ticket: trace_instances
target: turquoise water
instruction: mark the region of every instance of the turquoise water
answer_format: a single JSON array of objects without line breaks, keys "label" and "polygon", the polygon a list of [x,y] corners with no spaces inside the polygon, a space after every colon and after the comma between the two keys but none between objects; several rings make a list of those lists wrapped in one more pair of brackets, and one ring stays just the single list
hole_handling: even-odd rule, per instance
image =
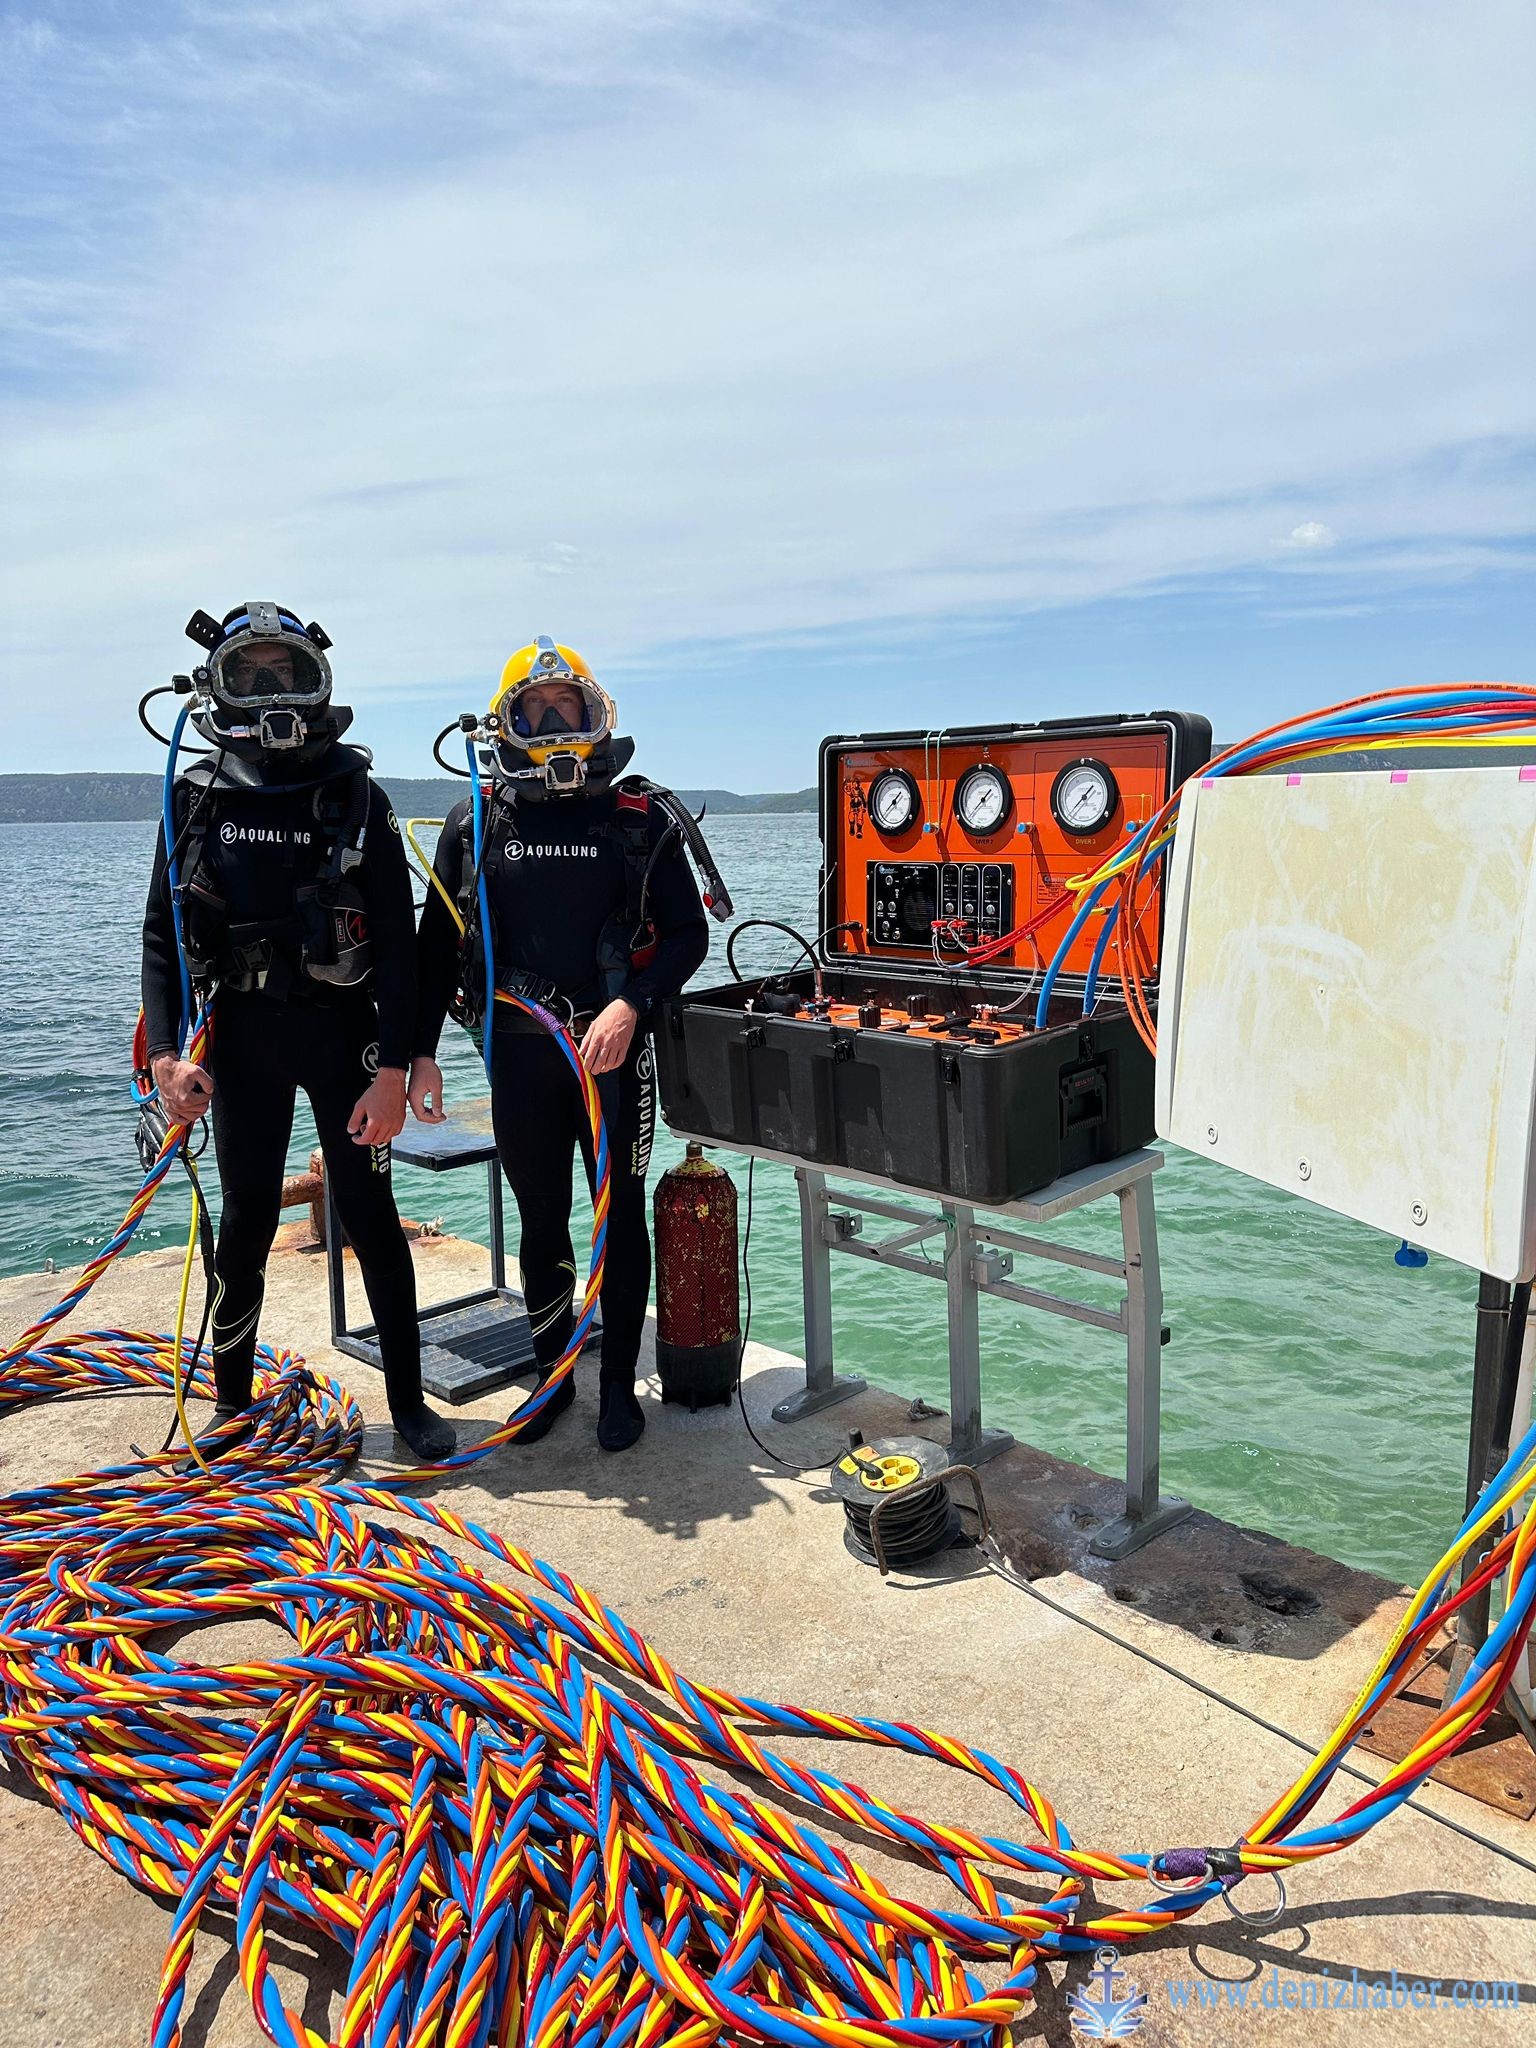
[{"label": "turquoise water", "polygon": [[[1460,1517],[1476,1276],[1439,1259],[1421,1272],[1396,1268],[1390,1241],[1190,1157],[1173,1152],[1157,1186],[1170,1347],[1164,1354],[1164,1482],[1206,1508],[1360,1565],[1415,1579],[1439,1553]],[[113,1230],[138,1181],[125,1071],[137,999],[137,937],[154,829],[150,823],[0,827],[9,895],[0,948],[0,1274],[80,1261]],[[1112,1473],[1123,1467],[1123,1350],[1115,1336],[989,1300],[981,1304],[985,1415],[1045,1449]],[[833,1263],[839,1365],[946,1404],[945,1299],[941,1285],[845,1260]],[[709,833],[743,914],[773,914],[810,928],[818,857],[814,818],[712,821]],[[798,1353],[801,1339],[796,1195],[789,1171],[758,1167],[753,1238],[754,1336]],[[477,1173],[434,1178],[401,1170],[401,1207],[470,1235],[484,1234],[484,1185]],[[186,1229],[185,1195],[174,1189],[151,1210],[138,1244],[180,1242]],[[1061,1237],[1099,1251],[1119,1248],[1114,1204],[1070,1220]],[[474,1050],[460,1034],[444,1056],[450,1099],[482,1092]],[[1066,1284],[1112,1306],[1113,1284],[1073,1273]],[[302,1113],[293,1139],[293,1165],[305,1162],[314,1136]],[[658,1161],[669,1164],[681,1148],[663,1132]],[[767,966],[771,955],[744,942],[743,958]],[[719,939],[707,974],[724,971]]]}]

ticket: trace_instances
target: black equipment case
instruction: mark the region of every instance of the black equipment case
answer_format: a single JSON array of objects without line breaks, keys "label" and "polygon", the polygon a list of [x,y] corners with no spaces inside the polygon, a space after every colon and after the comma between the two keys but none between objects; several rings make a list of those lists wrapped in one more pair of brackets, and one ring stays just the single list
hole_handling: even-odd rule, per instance
[{"label": "black equipment case", "polygon": [[[670,998],[654,1023],[662,1111],[679,1135],[742,1144],[835,1169],[841,1167],[985,1206],[1021,1199],[1068,1172],[1112,1160],[1154,1136],[1154,1063],[1124,1007],[1111,960],[1104,961],[1093,1012],[1083,1016],[1085,985],[1102,919],[1090,916],[1054,985],[1044,1029],[1034,1029],[1039,974],[1062,940],[1073,911],[1060,906],[1065,880],[1091,871],[1210,756],[1210,725],[1194,714],[1156,713],[1017,726],[831,737],[820,748],[820,926],[814,965]],[[1162,891],[1157,887],[1142,927],[1156,955],[1161,943]],[[964,957],[984,947],[994,956],[982,964]]]}]

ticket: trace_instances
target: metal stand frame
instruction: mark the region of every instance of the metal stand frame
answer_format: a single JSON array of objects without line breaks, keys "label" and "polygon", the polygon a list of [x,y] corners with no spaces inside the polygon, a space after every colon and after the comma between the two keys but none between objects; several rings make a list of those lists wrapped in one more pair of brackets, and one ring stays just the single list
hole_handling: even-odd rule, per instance
[{"label": "metal stand frame", "polygon": [[[487,1173],[490,1285],[421,1308],[422,1382],[425,1392],[454,1406],[481,1397],[537,1370],[534,1342],[522,1295],[507,1286],[503,1186],[487,1101],[459,1107],[440,1124],[409,1124],[392,1145],[394,1163],[437,1173],[483,1164]],[[345,1354],[377,1368],[381,1365],[375,1324],[348,1325],[342,1229],[327,1176],[325,1186],[327,1269],[332,1344]],[[600,1336],[601,1324],[595,1317],[586,1341],[589,1346]]]},{"label": "metal stand frame", "polygon": [[[344,1354],[377,1366],[377,1325],[371,1322],[352,1327],[347,1322],[343,1230],[334,1199],[329,1175],[324,1177],[327,1275],[331,1344]],[[506,1285],[504,1210],[499,1163],[493,1148],[487,1166],[490,1285],[420,1309],[419,1318],[424,1346],[432,1341],[429,1325],[435,1320],[490,1302],[520,1302],[520,1298]],[[427,1165],[427,1161],[402,1155],[409,1164]]]},{"label": "metal stand frame", "polygon": [[[1126,1511],[1091,1540],[1090,1551],[1109,1560],[1126,1556],[1191,1513],[1189,1501],[1160,1492],[1161,1349],[1166,1340],[1152,1177],[1165,1163],[1160,1153],[1142,1148],[1106,1164],[1062,1177],[1032,1196],[983,1213],[963,1201],[936,1197],[875,1175],[828,1167],[771,1150],[705,1138],[705,1145],[793,1166],[799,1189],[807,1386],[773,1407],[779,1421],[794,1422],[865,1390],[865,1379],[835,1372],[830,1261],[833,1252],[943,1281],[947,1289],[951,1424],[948,1456],[955,1465],[976,1466],[1013,1445],[1010,1433],[982,1426],[979,1302],[983,1293],[1119,1334],[1126,1340]],[[994,1216],[1043,1224],[1111,1195],[1119,1201],[1123,1254],[1119,1260],[1034,1237],[989,1219]],[[1123,1279],[1127,1292],[1114,1312],[1010,1279],[1019,1255]],[[864,1218],[877,1217],[900,1227],[878,1241],[863,1238]],[[919,1249],[938,1237],[944,1241],[942,1264]]]}]

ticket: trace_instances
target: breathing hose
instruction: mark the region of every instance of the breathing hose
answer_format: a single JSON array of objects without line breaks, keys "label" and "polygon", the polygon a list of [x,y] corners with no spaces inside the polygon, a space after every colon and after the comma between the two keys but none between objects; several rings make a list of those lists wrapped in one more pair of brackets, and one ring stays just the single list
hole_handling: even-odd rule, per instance
[{"label": "breathing hose", "polygon": [[793,970],[795,964],[802,954],[814,969],[819,964],[814,943],[793,927],[780,920],[754,917],[737,922],[727,937],[726,962],[733,979],[739,983],[744,979],[735,957],[736,942],[744,933],[754,928],[770,929],[785,935],[795,942],[797,950],[789,968],[770,978],[777,979]]},{"label": "breathing hose", "polygon": [[1083,992],[1082,1013],[1086,1018],[1093,1012],[1103,958],[1122,907],[1118,902],[1111,904],[1104,916],[1102,926],[1091,955]]},{"label": "breathing hose", "polygon": [[[417,1487],[515,1440],[571,1368],[597,1306],[606,1230],[609,1157],[595,1087],[572,1038],[546,1010],[487,985],[553,1033],[581,1087],[600,1171],[584,1307],[556,1372],[500,1432],[440,1465],[385,1480],[348,1479],[363,1420],[348,1391],[289,1353],[260,1345],[253,1407],[202,1440],[211,1472],[177,1454],[148,1457],[13,1494],[0,1503],[0,1745],[93,1852],[175,1909],[151,2036],[156,2048],[180,2048],[188,1973],[206,1914],[232,1915],[241,1976],[262,2032],[285,2048],[654,2048],[744,2041],[786,2048],[999,2048],[1032,1996],[1041,1956],[1121,1945],[1187,1918],[1242,1880],[1337,1852],[1387,1815],[1487,1720],[1525,1650],[1536,1597],[1536,1427],[1515,1446],[1410,1605],[1348,1715],[1294,1783],[1230,1846],[1118,1852],[1078,1845],[1047,1798],[1011,1763],[913,1725],[742,1697],[682,1674],[591,1590]],[[129,1240],[187,1136],[172,1127],[116,1233],[62,1299],[0,1357],[0,1412],[46,1396],[135,1390],[212,1392],[211,1373],[173,1338],[115,1329],[50,1336]],[[1447,1705],[1408,1756],[1332,1821],[1314,1816],[1350,1748],[1460,1605],[1502,1582],[1505,1610]],[[808,1735],[897,1750],[975,1775],[1013,1803],[1026,1839],[977,1832],[906,1811],[771,1745]],[[269,1940],[286,1923],[348,1956],[340,2025],[327,2037],[285,2004],[270,1968]],[[288,1653],[215,1665],[181,1658],[165,1633],[255,1611],[293,1639]],[[953,1888],[942,1907],[893,1891],[821,1824],[869,1836]],[[1098,1906],[1090,1885],[1136,1885],[1130,1907]],[[1459,1587],[1461,1560],[1491,1536],[1494,1546]],[[201,1056],[209,1019],[196,1017],[188,1056]]]}]

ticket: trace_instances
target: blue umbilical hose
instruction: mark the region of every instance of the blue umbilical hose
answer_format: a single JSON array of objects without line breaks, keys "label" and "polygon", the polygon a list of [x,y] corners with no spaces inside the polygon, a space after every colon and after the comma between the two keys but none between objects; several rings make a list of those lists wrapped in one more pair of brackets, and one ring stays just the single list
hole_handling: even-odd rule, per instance
[{"label": "blue umbilical hose", "polygon": [[465,741],[471,780],[472,848],[477,880],[477,897],[484,970],[484,1012],[482,1030],[482,1058],[488,1082],[491,1078],[495,989],[493,950],[487,887],[484,872],[484,801],[474,740],[470,738]]}]

